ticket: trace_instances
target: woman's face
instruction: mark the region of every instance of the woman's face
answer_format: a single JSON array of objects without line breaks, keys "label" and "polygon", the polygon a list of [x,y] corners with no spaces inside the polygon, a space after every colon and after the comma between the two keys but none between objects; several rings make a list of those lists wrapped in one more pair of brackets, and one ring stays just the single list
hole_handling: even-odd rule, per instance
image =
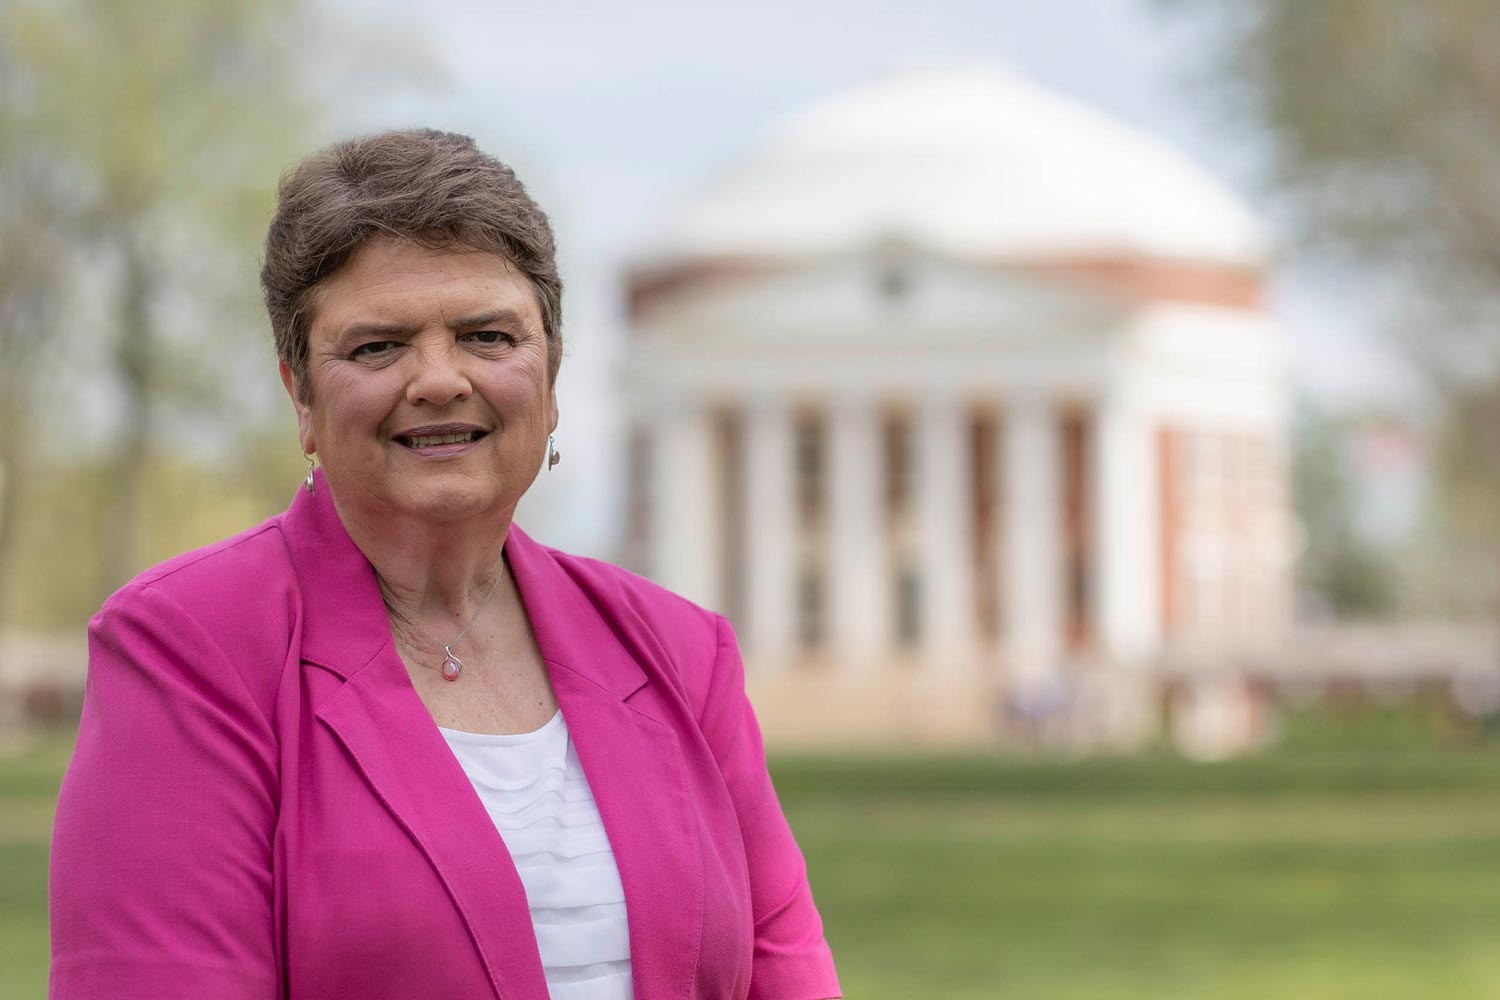
[{"label": "woman's face", "polygon": [[539,470],[549,433],[557,427],[557,407],[548,373],[548,351],[538,303],[527,278],[498,254],[460,249],[435,250],[383,237],[367,243],[315,293],[309,330],[308,403],[300,402],[290,370],[283,361],[280,373],[296,407],[303,450],[317,453],[330,488],[339,501],[366,516],[406,515],[437,523],[511,512]]}]

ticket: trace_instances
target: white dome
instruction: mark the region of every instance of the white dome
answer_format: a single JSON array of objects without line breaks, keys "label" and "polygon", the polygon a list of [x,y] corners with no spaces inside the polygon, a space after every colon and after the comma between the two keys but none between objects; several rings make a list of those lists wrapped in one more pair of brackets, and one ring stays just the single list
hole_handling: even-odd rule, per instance
[{"label": "white dome", "polygon": [[650,241],[641,262],[665,264],[705,256],[776,256],[847,251],[890,239],[906,240],[937,251],[986,259],[1025,259],[1149,257],[1217,264],[1256,265],[1264,261],[1269,243],[1265,232],[1236,198],[1173,150],[1076,102],[1041,90],[1010,72],[985,66],[898,74],[821,102],[791,119],[766,146],[669,217]]}]

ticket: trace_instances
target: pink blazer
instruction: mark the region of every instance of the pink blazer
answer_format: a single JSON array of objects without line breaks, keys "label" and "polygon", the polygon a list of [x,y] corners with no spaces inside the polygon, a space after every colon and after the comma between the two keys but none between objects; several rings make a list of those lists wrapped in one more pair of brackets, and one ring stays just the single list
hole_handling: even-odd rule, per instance
[{"label": "pink blazer", "polygon": [[[171,998],[489,997],[538,1000],[548,997],[523,888],[503,841],[414,689],[394,647],[372,569],[345,532],[320,478],[316,494],[301,491],[289,511],[244,534],[151,569],[112,597],[91,624],[87,690],[78,744],[60,793],[51,856],[52,997]],[[771,786],[734,636],[725,620],[615,567],[546,549],[513,527],[504,548],[615,854],[626,897],[635,998],[834,998],[840,990],[799,852]]]}]

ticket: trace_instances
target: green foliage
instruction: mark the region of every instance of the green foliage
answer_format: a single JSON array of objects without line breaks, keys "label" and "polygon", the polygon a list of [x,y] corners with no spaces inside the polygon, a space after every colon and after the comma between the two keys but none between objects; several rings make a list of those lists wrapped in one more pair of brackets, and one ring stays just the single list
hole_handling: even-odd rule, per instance
[{"label": "green foliage", "polygon": [[[77,631],[99,607],[99,592],[106,587],[97,555],[103,545],[104,515],[113,499],[114,484],[109,464],[99,461],[44,466],[36,469],[19,497],[20,517],[26,525],[14,552],[14,573],[26,585],[12,588],[5,618],[19,628],[34,631]],[[143,489],[139,526],[141,541],[139,570],[183,552],[235,534],[286,508],[301,482],[302,470],[291,431],[286,429],[275,444],[247,438],[236,461],[216,465],[154,457],[142,472]]]},{"label": "green foliage", "polygon": [[[1448,409],[1437,459],[1438,500],[1429,513],[1428,549],[1443,565],[1430,577],[1447,595],[1447,609],[1500,615],[1500,437],[1500,257],[1500,60],[1500,5],[1462,0],[1386,3],[1363,0],[1219,0],[1215,3],[1156,0],[1163,7],[1195,19],[1207,32],[1206,58],[1225,109],[1264,134],[1270,146],[1272,188],[1291,205],[1303,247],[1329,251],[1387,299],[1394,288],[1405,300],[1383,318],[1414,360],[1431,376]],[[1365,569],[1354,565],[1347,579],[1359,580]]]},{"label": "green foliage", "polygon": [[130,5],[99,0],[12,0],[5,21],[11,59],[17,62],[27,121],[65,169],[77,172],[89,222],[103,239],[118,236],[117,229],[167,219],[207,228],[224,228],[236,242],[262,224],[276,173],[305,133],[309,111],[297,79],[294,54],[298,22],[308,16],[298,0],[164,0]]},{"label": "green foliage", "polygon": [[1298,567],[1298,580],[1322,599],[1328,610],[1343,618],[1368,618],[1389,614],[1395,607],[1396,596],[1391,558],[1358,534],[1353,519],[1358,500],[1357,487],[1348,463],[1350,421],[1333,417],[1304,400],[1297,412],[1293,476],[1295,506],[1305,539]]},{"label": "green foliage", "polygon": [[1439,435],[1432,514],[1443,529],[1438,537],[1445,548],[1443,563],[1452,570],[1441,582],[1445,607],[1466,616],[1500,618],[1500,378],[1493,384],[1454,387]]},{"label": "green foliage", "polygon": [[1272,179],[1278,192],[1294,200],[1305,241],[1331,246],[1364,262],[1398,263],[1446,287],[1465,276],[1482,280],[1472,291],[1495,296],[1485,285],[1500,267],[1495,233],[1500,227],[1500,144],[1500,73],[1492,56],[1500,44],[1500,6],[1459,0],[1432,0],[1420,4],[1374,3],[1363,0],[1265,0],[1251,5],[1228,0],[1205,4],[1158,0],[1161,5],[1197,19],[1208,33],[1206,51],[1223,105],[1246,123],[1263,129],[1273,148]]},{"label": "green foliage", "polygon": [[[10,611],[22,627],[78,623],[111,590],[151,561],[176,552],[250,523],[235,516],[284,507],[291,458],[269,458],[262,444],[280,391],[257,282],[259,251],[282,169],[310,149],[315,126],[336,93],[392,94],[438,74],[416,31],[385,29],[368,15],[359,26],[332,22],[316,0],[8,0],[0,5],[0,427],[0,616]],[[232,476],[188,465],[214,445],[238,454]],[[113,401],[107,427],[87,425],[101,395]],[[295,440],[280,421],[281,447],[295,457]],[[189,483],[206,510],[190,511]]]},{"label": "green foliage", "polygon": [[[119,403],[107,437],[105,489],[90,494],[98,524],[73,524],[98,547],[83,555],[81,567],[104,567],[78,594],[92,604],[141,565],[145,470],[164,427],[220,406],[233,413],[235,391],[204,392],[214,382],[232,391],[241,345],[262,343],[264,321],[254,303],[254,261],[280,169],[305,146],[312,106],[296,58],[310,9],[304,0],[161,0],[151,3],[117,3],[110,0],[14,0],[0,9],[0,56],[6,141],[0,142],[0,187],[25,182],[29,212],[0,211],[0,246],[25,244],[28,228],[49,235],[46,255],[11,253],[0,259],[0,355],[9,375],[0,389],[0,413],[8,430],[0,461],[12,484],[36,480],[30,426],[65,427],[46,439],[53,449],[81,438],[77,404],[60,414],[43,387],[58,386],[72,400],[110,388]],[[0,504],[0,583],[21,579],[16,552],[34,539],[17,540],[17,507],[37,501],[13,496]],[[47,275],[44,285],[20,280],[33,271]],[[82,498],[69,495],[65,503],[77,511]],[[11,604],[0,587],[0,610]]]}]

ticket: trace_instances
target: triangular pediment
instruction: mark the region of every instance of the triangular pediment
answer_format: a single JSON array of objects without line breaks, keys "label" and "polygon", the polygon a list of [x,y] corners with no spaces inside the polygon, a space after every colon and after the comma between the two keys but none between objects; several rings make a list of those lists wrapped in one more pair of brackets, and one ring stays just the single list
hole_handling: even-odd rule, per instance
[{"label": "triangular pediment", "polygon": [[980,264],[916,252],[885,249],[860,254],[789,262],[774,268],[757,268],[680,290],[654,304],[650,314],[637,324],[637,336],[688,354],[775,351],[780,354],[824,355],[833,350],[893,350],[909,352],[968,350],[983,354],[1040,348],[1053,351],[1067,344],[1089,345],[1121,328],[1132,310],[1130,303],[1084,284],[1022,268]]}]

